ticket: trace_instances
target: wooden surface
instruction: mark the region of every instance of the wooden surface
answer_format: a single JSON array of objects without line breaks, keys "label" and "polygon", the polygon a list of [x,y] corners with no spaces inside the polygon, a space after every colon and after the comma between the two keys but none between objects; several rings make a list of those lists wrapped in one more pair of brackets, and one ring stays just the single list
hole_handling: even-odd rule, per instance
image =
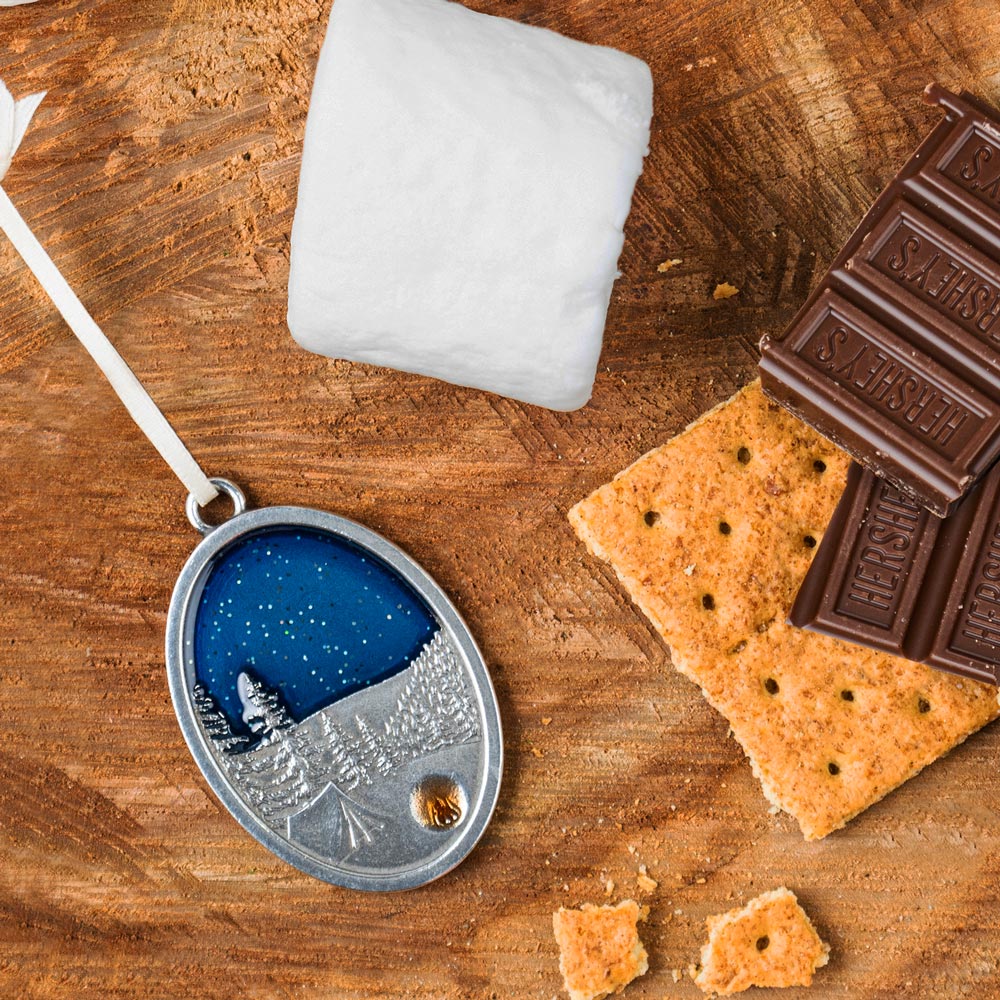
[{"label": "wooden surface", "polygon": [[[688,998],[701,994],[671,973],[697,959],[706,915],[782,883],[798,891],[834,953],[813,989],[787,998],[1000,997],[1000,729],[987,730],[829,840],[805,845],[790,819],[771,815],[727,726],[671,667],[665,645],[624,598],[611,572],[584,554],[564,519],[569,505],[753,377],[759,336],[784,324],[880,188],[936,118],[918,96],[932,78],[1000,101],[1000,32],[994,0],[474,0],[469,5],[635,52],[652,65],[657,90],[653,144],[635,200],[593,402],[579,413],[557,414],[424,379],[315,358],[296,348],[284,328],[288,243],[309,85],[331,0],[48,0],[0,11],[0,75],[18,96],[44,86],[50,93],[4,186],[206,467],[248,485],[255,504],[296,503],[338,511],[380,530],[420,559],[451,593],[484,647],[501,700],[508,764],[498,812],[480,847],[454,874],[411,894],[362,895],[327,886],[285,867],[242,831],[209,792],[186,749],[170,706],[162,657],[165,612],[175,577],[196,540],[183,515],[183,491],[130,422],[6,243],[0,238],[0,618],[0,996],[18,998],[551,998],[560,988],[549,913],[561,905],[633,894],[640,863],[659,881],[644,933],[652,968],[626,996]],[[738,297],[715,303],[710,292],[723,279],[741,288]],[[661,275],[655,266],[669,257],[684,263]]]}]

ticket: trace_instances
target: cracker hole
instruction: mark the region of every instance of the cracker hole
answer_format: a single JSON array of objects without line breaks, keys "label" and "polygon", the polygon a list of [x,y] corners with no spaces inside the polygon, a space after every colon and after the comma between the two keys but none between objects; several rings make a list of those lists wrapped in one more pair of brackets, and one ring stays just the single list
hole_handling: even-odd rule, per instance
[{"label": "cracker hole", "polygon": [[719,532],[723,535],[729,535],[732,530],[731,526],[725,521],[720,521],[718,526]]},{"label": "cracker hole", "polygon": [[827,766],[828,771],[830,775],[835,776],[839,775],[840,771],[840,767],[837,763],[833,762],[829,762]]},{"label": "cracker hole", "polygon": [[657,511],[649,510],[643,516],[644,521],[647,526],[652,527],[659,521],[661,516]]},{"label": "cracker hole", "polygon": [[767,677],[764,682],[764,687],[768,694],[775,695],[780,691],[780,687],[777,681],[772,677]]},{"label": "cracker hole", "polygon": [[737,454],[737,459],[740,464],[747,465],[750,461],[752,456],[750,450],[744,446],[738,449]]},{"label": "cracker hole", "polygon": [[756,631],[761,634],[766,633],[774,622],[774,618],[772,618],[762,622],[756,626]]},{"label": "cracker hole", "polygon": [[846,689],[841,691],[840,696],[844,701],[851,702],[855,701],[853,691]]},{"label": "cracker hole", "polygon": [[762,952],[768,948],[770,943],[768,935],[763,935],[756,940],[756,949],[761,952]]},{"label": "cracker hole", "polygon": [[928,700],[924,698],[920,698],[918,701],[918,711],[922,714],[926,714],[931,710],[931,706]]},{"label": "cracker hole", "polygon": [[702,597],[702,605],[705,610],[711,611],[715,609],[715,600],[712,594],[704,594]]},{"label": "cracker hole", "polygon": [[827,468],[826,463],[819,459],[818,459],[813,462],[813,467],[816,472],[820,474],[824,473]]},{"label": "cracker hole", "polygon": [[747,646],[747,642],[745,640],[741,640],[728,650],[729,654],[733,655],[741,653]]},{"label": "cracker hole", "polygon": [[815,547],[817,543],[815,537],[810,535],[805,535],[803,539],[803,543],[807,548],[811,549]]}]

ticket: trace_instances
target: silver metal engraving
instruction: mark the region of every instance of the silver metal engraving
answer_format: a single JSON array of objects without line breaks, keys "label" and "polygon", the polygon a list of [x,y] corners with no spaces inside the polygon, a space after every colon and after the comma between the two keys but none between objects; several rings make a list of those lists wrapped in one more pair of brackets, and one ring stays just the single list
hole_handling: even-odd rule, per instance
[{"label": "silver metal engraving", "polygon": [[[420,566],[381,536],[349,520],[318,511],[284,507],[243,512],[207,534],[182,571],[168,614],[167,661],[171,692],[184,735],[210,786],[243,826],[281,858],[315,877],[350,888],[385,890],[413,888],[452,870],[469,852],[485,830],[496,802],[502,769],[501,727],[495,694],[479,650],[451,602]],[[241,540],[275,527],[302,528],[344,538],[393,570],[424,602],[439,626],[404,670],[343,697],[296,721],[279,686],[267,683],[249,664],[237,674],[235,688],[242,719],[227,714],[197,675],[194,635],[199,600],[218,556]]]}]

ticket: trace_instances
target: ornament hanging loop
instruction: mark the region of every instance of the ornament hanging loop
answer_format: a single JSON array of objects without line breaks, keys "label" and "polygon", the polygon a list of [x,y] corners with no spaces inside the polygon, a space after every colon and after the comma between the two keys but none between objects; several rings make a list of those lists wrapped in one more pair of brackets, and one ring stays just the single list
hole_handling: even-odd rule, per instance
[{"label": "ornament hanging loop", "polygon": [[[243,513],[247,506],[246,496],[237,485],[225,479],[219,478],[213,478],[209,481],[223,494],[231,500],[234,509],[231,518]],[[195,495],[191,492],[188,496],[186,503],[186,514],[192,526],[204,536],[210,534],[220,524],[211,524],[204,520],[201,514],[201,507]]]}]

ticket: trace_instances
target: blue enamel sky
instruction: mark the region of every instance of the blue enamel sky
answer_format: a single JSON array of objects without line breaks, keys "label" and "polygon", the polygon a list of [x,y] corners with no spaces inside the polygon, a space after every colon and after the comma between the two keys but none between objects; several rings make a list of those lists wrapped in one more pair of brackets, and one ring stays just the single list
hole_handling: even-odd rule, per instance
[{"label": "blue enamel sky", "polygon": [[197,677],[215,697],[235,729],[245,732],[237,690],[238,673],[250,669],[270,687],[279,689],[294,719],[300,720],[332,702],[404,669],[439,628],[427,606],[395,571],[367,551],[335,535],[310,529],[277,526],[237,541],[217,556],[199,602],[194,631],[194,651]]}]

